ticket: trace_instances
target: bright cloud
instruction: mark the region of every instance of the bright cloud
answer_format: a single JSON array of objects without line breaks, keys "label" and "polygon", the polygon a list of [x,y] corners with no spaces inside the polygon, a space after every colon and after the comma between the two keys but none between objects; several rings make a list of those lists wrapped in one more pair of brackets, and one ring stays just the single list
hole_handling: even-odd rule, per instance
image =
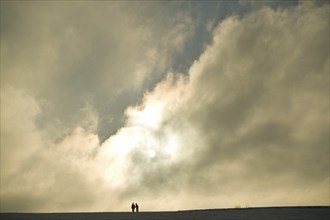
[{"label": "bright cloud", "polygon": [[[329,205],[329,15],[328,4],[301,3],[296,7],[279,8],[261,7],[241,16],[228,16],[213,30],[212,40],[186,73],[177,73],[170,67],[174,62],[170,55],[185,53],[185,43],[193,38],[198,23],[190,13],[173,13],[171,21],[164,10],[170,11],[167,5],[148,3],[144,7],[102,3],[103,7],[88,2],[77,10],[70,3],[65,7],[55,4],[47,16],[39,9],[42,5],[27,4],[27,9],[8,2],[1,40],[1,78],[1,211],[113,211],[128,210],[131,202],[138,202],[143,210],[209,208],[243,206],[302,205]],[[117,120],[117,126],[111,127],[113,134],[106,139],[101,134],[105,128],[104,119],[110,124]],[[32,15],[23,24],[17,23],[19,15]],[[24,40],[18,41],[18,31],[30,34]],[[29,43],[43,39],[36,48]],[[128,9],[132,17],[121,14]],[[206,20],[205,28],[209,30],[210,21]]]}]

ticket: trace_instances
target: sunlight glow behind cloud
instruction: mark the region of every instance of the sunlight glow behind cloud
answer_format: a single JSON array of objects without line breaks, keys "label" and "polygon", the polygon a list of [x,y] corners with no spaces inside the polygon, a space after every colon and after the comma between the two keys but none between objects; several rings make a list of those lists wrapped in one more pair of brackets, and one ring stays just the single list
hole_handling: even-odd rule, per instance
[{"label": "sunlight glow behind cloud", "polygon": [[[38,212],[45,211],[127,211],[131,202],[138,202],[143,210],[168,210],[229,207],[240,205],[260,206],[283,205],[329,205],[329,8],[329,4],[316,4],[309,2],[286,8],[257,7],[239,16],[232,12],[216,26],[212,33],[212,39],[184,74],[173,69],[175,55],[188,56],[185,45],[199,31],[198,24],[205,23],[205,32],[210,30],[210,19],[203,20],[204,13],[195,18],[192,10],[199,4],[176,9],[166,2],[149,2],[141,5],[112,2],[83,3],[78,7],[72,2],[63,7],[56,3],[51,7],[26,3],[26,10],[17,3],[2,3],[1,60],[1,140],[1,211]],[[113,133],[105,138],[102,134],[111,127]],[[27,33],[27,37],[21,40],[17,33]],[[131,17],[121,13],[129,10]],[[28,19],[23,21],[19,18],[27,15]]]}]

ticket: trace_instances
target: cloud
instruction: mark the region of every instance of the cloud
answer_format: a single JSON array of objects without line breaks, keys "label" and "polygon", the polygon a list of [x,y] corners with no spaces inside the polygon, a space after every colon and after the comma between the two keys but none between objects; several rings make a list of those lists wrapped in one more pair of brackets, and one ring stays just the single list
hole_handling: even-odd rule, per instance
[{"label": "cloud", "polygon": [[[12,87],[5,87],[1,89],[1,135],[2,137],[1,142],[1,210],[10,211],[21,210],[19,211],[46,210],[50,211],[61,210],[70,210],[75,209],[75,205],[80,208],[83,207],[88,208],[95,192],[90,188],[95,177],[86,175],[86,172],[91,174],[94,173],[93,166],[91,160],[99,143],[97,135],[88,133],[82,128],[77,127],[75,131],[60,142],[55,144],[41,131],[35,125],[35,120],[41,109],[38,102],[30,95],[21,90],[18,90]],[[69,208],[67,204],[71,204]]]},{"label": "cloud", "polygon": [[45,103],[41,105],[42,111],[37,125],[46,130],[57,125],[57,130],[74,129],[78,124],[73,119],[77,112],[84,108],[87,100],[99,114],[98,132],[103,142],[123,124],[124,118],[123,112],[130,104],[138,102],[146,87],[152,88],[161,78],[172,62],[171,57],[181,49],[192,33],[193,27],[189,14],[169,11],[169,6],[165,5],[162,11],[156,2],[143,5],[114,2],[80,3],[68,2],[61,4],[54,2],[43,3],[37,2],[29,2],[20,4],[13,2],[3,2],[1,28],[1,52],[3,59],[1,70],[2,76],[1,85],[8,85],[28,91],[39,100]]},{"label": "cloud", "polygon": [[[296,8],[275,10],[268,8],[263,8],[242,18],[230,17],[223,21],[214,32],[213,42],[190,69],[188,77],[178,77],[177,81],[170,77],[158,85],[153,92],[146,94],[142,105],[128,110],[128,126],[136,126],[149,132],[157,137],[156,150],[155,164],[152,164],[137,152],[133,156],[141,156],[142,160],[134,160],[132,166],[140,168],[142,175],[140,188],[150,189],[150,193],[158,192],[164,197],[173,189],[182,193],[176,197],[178,207],[199,207],[203,202],[191,198],[203,196],[206,201],[209,197],[211,206],[232,206],[241,202],[256,205],[328,204],[328,190],[327,186],[329,169],[328,100],[329,44],[328,37],[327,6],[319,7],[309,3],[303,3]],[[177,142],[176,161],[166,156],[166,144],[159,140],[169,140],[174,136]],[[300,199],[307,191],[312,192],[305,199]],[[144,149],[138,145],[133,145],[143,153]],[[168,136],[165,131],[171,132]]]},{"label": "cloud", "polygon": [[[172,42],[170,50],[184,51],[183,43],[191,34],[191,20],[186,18],[180,23],[165,22],[167,15],[161,14],[154,22],[140,13],[152,13],[153,6],[133,8],[132,14],[152,27],[141,25],[118,12],[130,8],[120,4],[99,11],[95,18],[87,8],[96,6],[90,2],[77,10],[71,7],[59,7],[43,20],[44,12],[35,8],[22,12],[20,7],[9,8],[15,15],[36,12],[36,25],[28,31],[14,19],[5,21],[2,54],[6,54],[6,60],[2,66],[1,111],[1,211],[81,211],[128,210],[130,202],[139,202],[142,210],[170,210],[219,207],[285,205],[329,205],[329,135],[328,120],[329,38],[328,5],[315,5],[309,2],[302,2],[299,6],[285,9],[260,8],[242,17],[231,16],[222,21],[213,32],[213,40],[186,73],[169,73],[151,91],[145,92],[140,104],[131,104],[138,94],[121,96],[129,99],[131,105],[126,108],[126,101],[108,102],[120,105],[126,119],[113,135],[101,142],[99,135],[100,122],[106,117],[99,104],[109,100],[92,98],[98,94],[107,97],[103,92],[91,94],[88,91],[109,91],[110,99],[119,93],[126,94],[124,90],[136,92],[152,74],[157,74],[157,64],[171,63],[168,50],[156,40],[162,35],[162,42]],[[16,53],[10,50],[14,43],[9,37],[13,28],[32,34],[25,39],[28,43],[35,39],[53,39],[33,50],[26,42],[16,46],[22,49],[21,57],[16,59],[22,66],[15,67],[13,58]],[[116,17],[103,26],[98,26],[100,18],[106,18],[109,13]],[[35,61],[24,54],[38,55],[44,61],[34,65],[26,64]],[[180,33],[175,36],[162,34],[172,28]],[[21,72],[30,73],[34,70],[22,80],[18,78]],[[56,126],[64,121],[69,118],[69,126]],[[109,118],[120,115],[110,111]],[[96,78],[87,73],[95,70]],[[138,66],[136,73],[128,70]],[[56,15],[56,11],[62,11],[63,16]],[[54,112],[46,114],[47,110],[54,108]],[[41,124],[48,121],[46,130]],[[164,22],[165,29],[157,25]],[[113,33],[123,33],[120,38]],[[103,27],[107,34],[101,34]],[[46,56],[48,49],[52,55]],[[128,83],[122,88],[122,82]]]},{"label": "cloud", "polygon": [[1,88],[1,136],[5,138],[1,138],[1,149],[2,155],[6,155],[6,157],[1,157],[1,165],[7,169],[2,169],[1,174],[6,176],[12,173],[15,165],[23,162],[26,158],[21,154],[22,149],[20,147],[28,146],[24,148],[26,154],[34,154],[38,149],[41,138],[32,120],[40,111],[38,104],[34,98],[20,91],[16,91],[10,87]]}]

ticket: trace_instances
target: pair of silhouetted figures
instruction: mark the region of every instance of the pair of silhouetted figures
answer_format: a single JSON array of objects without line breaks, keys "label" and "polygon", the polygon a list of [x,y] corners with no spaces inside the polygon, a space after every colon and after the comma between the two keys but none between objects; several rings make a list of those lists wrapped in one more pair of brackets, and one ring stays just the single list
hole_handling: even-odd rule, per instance
[{"label": "pair of silhouetted figures", "polygon": [[135,203],[132,203],[131,208],[133,213],[136,209],[136,212],[139,212],[139,207],[137,203],[133,204]]}]

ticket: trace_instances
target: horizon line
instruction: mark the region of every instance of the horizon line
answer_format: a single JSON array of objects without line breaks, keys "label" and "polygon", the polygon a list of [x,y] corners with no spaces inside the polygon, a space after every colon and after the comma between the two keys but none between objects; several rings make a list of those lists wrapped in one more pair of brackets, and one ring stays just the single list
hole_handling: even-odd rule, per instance
[{"label": "horizon line", "polygon": [[[188,212],[209,211],[213,211],[228,210],[249,209],[260,209],[281,208],[330,208],[330,204],[328,205],[320,205],[292,206],[242,206],[226,208],[202,208],[194,209],[174,210],[170,211],[170,210],[165,211],[167,210],[143,211],[138,211],[140,212],[147,213],[156,212],[160,213],[177,212]],[[18,212],[14,211],[10,212],[1,212],[0,210],[0,214],[80,214],[84,213],[88,214],[105,213],[131,213],[131,211],[85,211],[87,212],[82,211],[78,211],[58,212]]]}]

